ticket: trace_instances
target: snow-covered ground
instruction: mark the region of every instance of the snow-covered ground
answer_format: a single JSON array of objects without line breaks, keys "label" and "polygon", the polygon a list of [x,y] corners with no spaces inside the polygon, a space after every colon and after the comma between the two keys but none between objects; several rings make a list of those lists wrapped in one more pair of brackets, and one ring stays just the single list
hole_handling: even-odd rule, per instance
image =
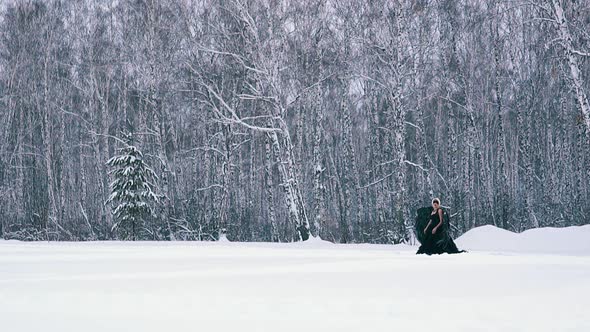
[{"label": "snow-covered ground", "polygon": [[590,331],[590,226],[567,229],[543,229],[521,234],[511,234],[488,226],[470,231],[456,241],[460,247],[471,250],[467,255],[415,256],[416,247],[373,245],[336,245],[319,241],[295,244],[241,243],[168,243],[153,242],[133,243],[102,242],[88,243],[27,243],[0,240],[0,330],[6,331],[344,331]]}]

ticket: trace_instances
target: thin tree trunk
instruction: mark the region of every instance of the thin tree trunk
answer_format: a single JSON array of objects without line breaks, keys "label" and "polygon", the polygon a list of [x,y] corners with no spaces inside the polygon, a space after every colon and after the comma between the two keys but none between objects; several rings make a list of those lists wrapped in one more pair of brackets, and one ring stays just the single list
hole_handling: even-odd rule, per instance
[{"label": "thin tree trunk", "polygon": [[571,77],[578,104],[583,117],[586,128],[586,132],[589,142],[590,140],[590,108],[587,96],[585,92],[577,57],[574,47],[572,43],[572,38],[567,20],[564,13],[560,0],[551,0],[555,16],[555,24],[559,34],[561,43],[564,48],[566,58],[568,62]]}]

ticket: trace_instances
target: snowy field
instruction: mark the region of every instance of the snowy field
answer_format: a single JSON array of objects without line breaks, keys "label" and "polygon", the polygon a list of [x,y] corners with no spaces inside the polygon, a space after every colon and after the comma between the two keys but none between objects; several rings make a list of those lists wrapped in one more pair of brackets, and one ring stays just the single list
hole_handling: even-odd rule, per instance
[{"label": "snowy field", "polygon": [[515,234],[487,226],[472,230],[456,241],[460,248],[471,250],[467,255],[415,256],[416,247],[375,245],[336,245],[319,241],[295,244],[241,243],[170,243],[154,242],[132,243],[103,242],[87,243],[26,243],[0,240],[0,330],[6,331],[342,331],[590,331],[590,226],[538,230]]}]

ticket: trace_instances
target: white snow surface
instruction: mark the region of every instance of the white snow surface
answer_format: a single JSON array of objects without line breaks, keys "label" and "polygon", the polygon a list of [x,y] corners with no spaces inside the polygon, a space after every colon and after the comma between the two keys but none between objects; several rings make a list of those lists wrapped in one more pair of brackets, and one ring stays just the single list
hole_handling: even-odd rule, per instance
[{"label": "white snow surface", "polygon": [[590,331],[590,251],[588,247],[590,226],[561,229],[542,229],[516,234],[486,226],[472,230],[456,241],[460,247],[470,250],[468,254],[431,256],[415,255],[416,247],[400,245],[336,245],[316,239],[303,243],[285,244],[256,243],[160,242],[25,243],[16,241],[0,241],[0,324],[2,331],[331,331]]}]

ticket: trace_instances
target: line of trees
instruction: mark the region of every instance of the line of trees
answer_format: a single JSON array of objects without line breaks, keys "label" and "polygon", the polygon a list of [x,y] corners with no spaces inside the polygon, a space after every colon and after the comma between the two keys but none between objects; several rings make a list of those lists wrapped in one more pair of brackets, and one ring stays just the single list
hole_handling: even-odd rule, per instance
[{"label": "line of trees", "polygon": [[586,1],[472,0],[189,0],[177,1],[17,0],[0,4],[0,237],[29,240],[87,240],[120,238],[113,226],[121,221],[107,203],[114,179],[107,162],[125,148],[122,138],[129,133],[135,138],[133,148],[158,179],[150,212],[133,229],[133,238],[160,240],[216,240],[223,236],[236,241],[298,241],[315,235],[334,242],[397,243],[411,241],[414,211],[438,196],[451,215],[454,236],[486,223],[518,232],[535,227],[587,224],[590,208],[590,111],[588,101],[590,73],[590,5]]}]

